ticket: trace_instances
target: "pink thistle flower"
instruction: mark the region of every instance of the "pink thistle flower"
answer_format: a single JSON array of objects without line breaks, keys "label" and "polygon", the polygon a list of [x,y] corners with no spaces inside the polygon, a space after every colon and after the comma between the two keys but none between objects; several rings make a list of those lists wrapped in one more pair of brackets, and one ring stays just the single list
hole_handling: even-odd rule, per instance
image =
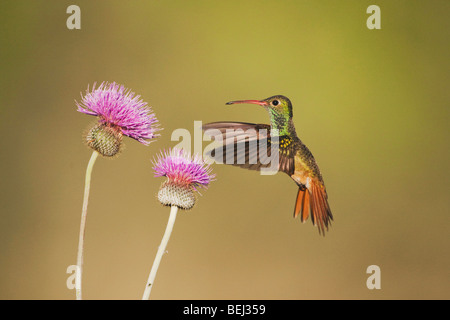
[{"label": "pink thistle flower", "polygon": [[161,260],[166,248],[171,235],[177,214],[178,209],[192,209],[196,201],[196,197],[193,191],[198,191],[197,188],[207,188],[214,179],[215,175],[211,173],[210,165],[204,162],[200,156],[191,157],[191,155],[179,149],[174,148],[167,151],[163,151],[157,158],[153,160],[153,168],[155,177],[166,177],[167,179],[161,186],[158,195],[158,199],[162,205],[171,206],[169,220],[165,232],[158,250],[144,291],[143,300],[149,299],[150,295]]},{"label": "pink thistle flower", "polygon": [[167,181],[162,185],[158,194],[158,198],[163,205],[175,205],[183,209],[191,209],[195,203],[195,199],[193,191],[198,191],[198,188],[207,188],[216,175],[212,174],[210,165],[205,163],[200,156],[191,157],[191,155],[179,149],[170,149],[161,153],[156,160],[153,161],[153,168],[155,177],[167,176]]},{"label": "pink thistle flower", "polygon": [[95,82],[91,91],[88,88],[80,103],[76,102],[79,112],[99,117],[99,124],[106,128],[110,128],[120,134],[134,139],[145,145],[149,145],[150,141],[159,135],[154,133],[158,130],[157,125],[157,120],[151,108],[147,103],[140,99],[140,96],[121,85],[114,83],[103,82],[97,89]]}]

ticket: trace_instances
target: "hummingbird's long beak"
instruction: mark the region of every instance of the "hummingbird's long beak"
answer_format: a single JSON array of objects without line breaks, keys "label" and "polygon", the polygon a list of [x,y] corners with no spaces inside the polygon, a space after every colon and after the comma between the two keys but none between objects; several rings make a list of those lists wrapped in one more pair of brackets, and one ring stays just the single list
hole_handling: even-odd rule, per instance
[{"label": "hummingbird's long beak", "polygon": [[266,101],[262,100],[238,100],[236,101],[231,101],[226,103],[226,105],[237,104],[257,104],[262,106],[266,106],[269,104]]}]

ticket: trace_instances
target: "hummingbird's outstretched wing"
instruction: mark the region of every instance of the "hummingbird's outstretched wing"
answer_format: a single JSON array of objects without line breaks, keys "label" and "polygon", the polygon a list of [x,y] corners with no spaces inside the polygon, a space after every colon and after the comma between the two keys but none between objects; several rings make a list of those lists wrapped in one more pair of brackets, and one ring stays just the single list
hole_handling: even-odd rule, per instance
[{"label": "hummingbird's outstretched wing", "polygon": [[216,141],[220,141],[223,144],[212,150],[210,155],[216,162],[232,165],[251,170],[261,170],[261,168],[269,168],[276,157],[271,157],[273,151],[277,146],[279,158],[278,159],[277,169],[290,175],[294,173],[295,169],[294,158],[294,144],[291,138],[287,136],[280,136],[275,139],[270,134],[271,125],[265,124],[257,124],[241,122],[214,122],[203,125],[203,130]]}]

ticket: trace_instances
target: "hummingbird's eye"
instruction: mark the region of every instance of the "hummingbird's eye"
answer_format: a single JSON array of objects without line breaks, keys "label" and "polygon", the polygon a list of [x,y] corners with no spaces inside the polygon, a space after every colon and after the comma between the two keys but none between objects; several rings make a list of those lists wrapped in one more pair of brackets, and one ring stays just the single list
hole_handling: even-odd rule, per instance
[{"label": "hummingbird's eye", "polygon": [[272,100],[272,105],[275,106],[276,106],[280,103],[279,102],[278,100],[274,100],[273,102]]}]

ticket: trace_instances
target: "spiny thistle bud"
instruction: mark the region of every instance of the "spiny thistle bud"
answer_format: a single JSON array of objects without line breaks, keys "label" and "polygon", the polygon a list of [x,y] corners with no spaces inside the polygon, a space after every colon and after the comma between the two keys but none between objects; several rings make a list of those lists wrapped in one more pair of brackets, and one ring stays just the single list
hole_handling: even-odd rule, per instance
[{"label": "spiny thistle bud", "polygon": [[157,160],[153,161],[154,165],[153,168],[155,177],[159,177],[163,176],[167,177],[167,181],[162,184],[158,193],[158,199],[163,205],[170,206],[175,206],[186,210],[191,209],[195,205],[196,199],[194,192],[199,187],[207,188],[210,182],[214,179],[215,175],[211,174],[211,167],[203,161],[199,156],[192,157],[182,150],[174,149],[161,153]]},{"label": "spiny thistle bud", "polygon": [[171,182],[167,181],[162,184],[158,193],[158,200],[164,205],[169,206],[173,205],[186,210],[191,209],[195,205],[196,199],[192,187],[188,186],[184,186]]},{"label": "spiny thistle bud", "polygon": [[93,86],[92,91],[86,90],[86,94],[82,98],[81,103],[76,102],[78,108],[77,111],[98,117],[98,124],[91,129],[86,137],[87,145],[105,156],[112,156],[118,153],[121,147],[122,137],[124,135],[134,139],[145,145],[149,145],[151,139],[156,138],[157,124],[158,121],[148,105],[131,91],[123,86],[115,83],[104,82],[97,88]]},{"label": "spiny thistle bud", "polygon": [[113,127],[108,126],[100,123],[91,128],[88,133],[86,137],[86,141],[87,145],[101,154],[107,157],[111,157],[115,155],[120,151],[122,139],[122,132]]}]

